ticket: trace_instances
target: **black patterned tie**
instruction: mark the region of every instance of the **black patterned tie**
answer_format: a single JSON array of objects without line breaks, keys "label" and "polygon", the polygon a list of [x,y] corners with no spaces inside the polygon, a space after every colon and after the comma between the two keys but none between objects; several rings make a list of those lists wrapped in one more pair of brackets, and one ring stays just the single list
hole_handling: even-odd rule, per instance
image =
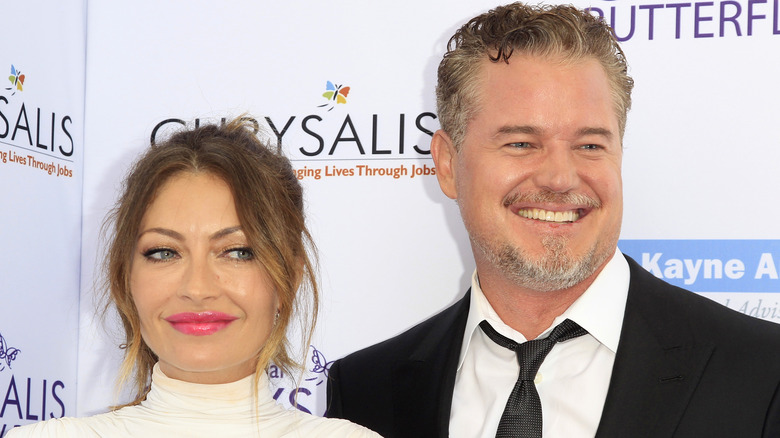
[{"label": "black patterned tie", "polygon": [[499,334],[487,321],[482,321],[479,327],[497,344],[516,352],[520,368],[519,377],[510,395],[500,420],[496,434],[496,438],[542,438],[542,415],[541,402],[534,383],[535,376],[543,360],[557,342],[565,341],[586,334],[587,331],[571,320],[566,319],[552,330],[551,334],[546,338],[533,340],[520,344]]}]

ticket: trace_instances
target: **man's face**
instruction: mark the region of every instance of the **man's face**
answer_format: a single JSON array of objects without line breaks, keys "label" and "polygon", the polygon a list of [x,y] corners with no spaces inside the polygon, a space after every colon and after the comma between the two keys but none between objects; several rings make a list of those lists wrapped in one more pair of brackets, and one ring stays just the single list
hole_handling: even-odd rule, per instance
[{"label": "man's face", "polygon": [[622,218],[621,143],[617,119],[606,74],[598,62],[590,58],[574,63],[561,63],[554,59],[514,54],[507,63],[484,61],[479,76],[478,110],[468,125],[460,151],[456,152],[447,135],[439,130],[432,145],[441,187],[446,194],[457,201],[471,241],[480,276],[493,272],[520,286],[539,291],[561,290],[576,285],[590,277],[608,261],[616,247]]}]

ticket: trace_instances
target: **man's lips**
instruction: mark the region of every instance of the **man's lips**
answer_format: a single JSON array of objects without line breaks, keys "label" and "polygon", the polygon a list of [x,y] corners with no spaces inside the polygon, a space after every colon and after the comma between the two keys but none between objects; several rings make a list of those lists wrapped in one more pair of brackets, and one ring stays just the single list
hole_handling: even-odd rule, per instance
[{"label": "man's lips", "polygon": [[597,199],[587,195],[578,193],[558,193],[547,191],[514,193],[503,199],[503,205],[519,216],[533,220],[555,223],[572,223],[585,216],[592,210],[601,208],[601,202]]},{"label": "man's lips", "polygon": [[175,329],[185,334],[199,336],[210,335],[226,327],[239,317],[220,312],[210,311],[205,312],[188,312],[175,314],[164,318]]}]

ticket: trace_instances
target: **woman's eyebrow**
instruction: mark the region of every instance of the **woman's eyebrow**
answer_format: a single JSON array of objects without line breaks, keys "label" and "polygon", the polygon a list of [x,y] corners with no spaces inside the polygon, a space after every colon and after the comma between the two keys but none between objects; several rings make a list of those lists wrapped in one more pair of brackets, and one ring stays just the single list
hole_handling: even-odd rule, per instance
[{"label": "woman's eyebrow", "polygon": [[151,228],[142,231],[138,236],[139,239],[142,236],[147,233],[156,233],[164,235],[175,239],[181,241],[185,240],[183,235],[173,230],[159,227]]},{"label": "woman's eyebrow", "polygon": [[242,232],[242,227],[240,226],[235,226],[233,227],[229,227],[218,231],[212,234],[209,239],[212,240],[217,240],[230,234],[232,234],[238,232]]}]

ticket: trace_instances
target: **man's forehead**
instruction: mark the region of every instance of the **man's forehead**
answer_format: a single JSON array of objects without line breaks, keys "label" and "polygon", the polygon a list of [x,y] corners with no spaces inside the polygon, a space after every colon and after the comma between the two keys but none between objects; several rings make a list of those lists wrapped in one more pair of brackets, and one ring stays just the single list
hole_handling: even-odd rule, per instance
[{"label": "man's forehead", "polygon": [[[518,52],[513,54],[506,63],[504,60],[493,61],[486,57],[479,63],[479,67],[475,75],[474,88],[472,95],[471,109],[467,123],[467,130],[472,121],[479,116],[486,104],[485,100],[488,93],[493,96],[493,102],[499,102],[510,98],[510,94],[513,89],[512,82],[517,83],[519,88],[521,84],[527,89],[532,89],[533,81],[527,80],[533,76],[546,76],[541,73],[545,71],[567,70],[571,71],[586,66],[603,78],[603,92],[595,96],[608,99],[613,109],[615,123],[619,122],[620,117],[618,104],[613,89],[613,85],[610,81],[606,71],[598,59],[592,56],[568,57],[561,55],[538,55]],[[620,136],[619,130],[602,124],[575,127],[581,135],[602,135],[611,139]],[[536,126],[523,124],[512,124],[497,128],[496,135],[513,131],[518,133],[522,130],[530,134],[539,132],[531,132],[540,128]],[[573,99],[572,104],[579,102],[588,103],[593,99]],[[552,88],[559,88],[551,78]],[[565,87],[568,82],[562,82],[560,87]],[[593,96],[596,90],[590,90]]]},{"label": "man's forehead", "polygon": [[519,79],[526,75],[530,75],[538,69],[542,67],[552,70],[559,70],[574,69],[587,65],[597,67],[608,83],[609,79],[607,71],[598,59],[593,56],[578,56],[562,54],[538,54],[522,52],[516,52],[506,60],[501,59],[494,61],[487,56],[478,62],[475,77],[475,83],[482,86],[501,71],[510,70],[516,74]]}]

